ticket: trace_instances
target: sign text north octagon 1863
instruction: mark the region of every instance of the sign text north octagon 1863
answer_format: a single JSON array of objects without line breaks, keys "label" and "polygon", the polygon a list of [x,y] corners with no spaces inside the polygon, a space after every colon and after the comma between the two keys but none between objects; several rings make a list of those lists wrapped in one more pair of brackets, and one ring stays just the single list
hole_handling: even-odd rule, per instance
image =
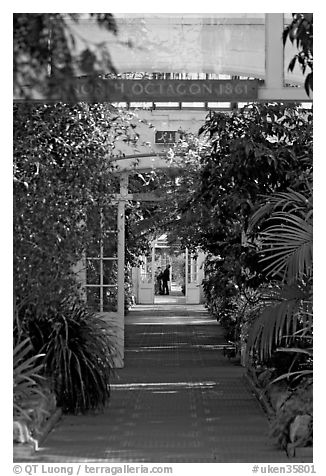
[{"label": "sign text north octagon 1863", "polygon": [[257,98],[258,84],[257,80],[159,80],[99,79],[91,83],[85,80],[81,79],[74,82],[74,87],[77,97],[81,99],[89,99],[93,97],[99,97],[103,100],[114,102],[151,101],[180,101],[184,102],[205,101],[237,101],[253,100]]}]

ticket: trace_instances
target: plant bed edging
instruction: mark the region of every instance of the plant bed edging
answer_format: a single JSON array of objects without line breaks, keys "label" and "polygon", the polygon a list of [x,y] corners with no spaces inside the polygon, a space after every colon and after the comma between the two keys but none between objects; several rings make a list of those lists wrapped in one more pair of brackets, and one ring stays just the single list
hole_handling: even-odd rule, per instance
[{"label": "plant bed edging", "polygon": [[[268,399],[265,392],[261,388],[257,386],[248,369],[245,369],[243,376],[244,381],[255,396],[261,407],[267,416],[269,421],[270,420],[275,417],[275,411]],[[289,458],[290,459],[296,460],[304,462],[309,461],[313,461],[313,446],[296,446],[295,449],[294,454],[290,454],[285,450],[284,450]]]},{"label": "plant bed edging", "polygon": [[50,417],[45,423],[44,427],[39,430],[37,436],[34,438],[30,438],[30,441],[23,443],[14,443],[13,448],[13,456],[14,460],[21,460],[26,458],[31,457],[36,453],[39,447],[57,423],[62,417],[62,411],[59,407]]},{"label": "plant bed edging", "polygon": [[265,392],[261,389],[257,387],[253,380],[248,371],[248,369],[247,368],[243,374],[243,377],[245,381],[250,388],[250,389],[255,396],[264,412],[267,414],[269,420],[275,416],[275,412],[265,395]]},{"label": "plant bed edging", "polygon": [[14,443],[13,448],[13,457],[14,461],[17,460],[22,460],[26,458],[30,457],[34,455],[36,451],[35,446],[34,444],[26,443]]},{"label": "plant bed edging", "polygon": [[313,460],[313,446],[308,446],[304,447],[297,447],[296,446],[295,455],[293,458],[293,459],[310,458],[312,462]]},{"label": "plant bed edging", "polygon": [[62,416],[62,409],[58,408],[51,416],[47,421],[45,425],[39,432],[36,438],[39,447],[41,445],[50,432],[61,418]]}]

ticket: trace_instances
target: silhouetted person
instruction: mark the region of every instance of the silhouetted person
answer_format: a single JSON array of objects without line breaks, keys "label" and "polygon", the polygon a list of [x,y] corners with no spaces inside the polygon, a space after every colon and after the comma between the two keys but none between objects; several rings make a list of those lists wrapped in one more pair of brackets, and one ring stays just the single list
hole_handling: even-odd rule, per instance
[{"label": "silhouetted person", "polygon": [[170,265],[167,265],[164,271],[163,272],[162,276],[163,290],[163,294],[169,295],[168,281],[170,280]]},{"label": "silhouetted person", "polygon": [[156,282],[155,283],[155,294],[162,294],[162,278],[163,274],[161,268],[162,267],[158,267],[157,271],[155,275]]}]

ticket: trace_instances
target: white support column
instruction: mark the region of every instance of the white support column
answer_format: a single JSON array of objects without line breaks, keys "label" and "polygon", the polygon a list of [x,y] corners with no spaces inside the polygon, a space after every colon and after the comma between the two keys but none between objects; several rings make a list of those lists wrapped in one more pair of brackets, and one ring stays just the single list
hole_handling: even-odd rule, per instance
[{"label": "white support column", "polygon": [[104,291],[103,286],[104,282],[103,277],[104,272],[103,259],[103,211],[101,208],[100,213],[100,312],[103,313],[103,299]]},{"label": "white support column", "polygon": [[125,198],[128,193],[128,174],[123,174],[120,179],[120,195],[121,197],[118,202],[118,214],[117,218],[118,236],[118,290],[117,307],[120,332],[121,344],[120,353],[122,362],[120,366],[123,366],[124,352],[124,318],[125,310],[124,312],[125,300]]},{"label": "white support column", "polygon": [[83,257],[83,258],[74,265],[72,266],[72,270],[76,277],[77,282],[80,286],[80,296],[83,301],[86,302],[86,255],[84,252]]},{"label": "white support column", "polygon": [[198,255],[197,261],[198,271],[198,281],[200,292],[200,303],[204,303],[205,299],[202,282],[205,277],[204,262],[205,262],[206,254],[199,250]]},{"label": "white support column", "polygon": [[120,195],[121,197],[118,203],[118,217],[117,221],[118,231],[118,313],[124,318],[124,302],[125,294],[124,290],[125,278],[125,202],[124,197],[126,197],[128,193],[128,174],[123,174],[120,179]]},{"label": "white support column", "polygon": [[265,16],[265,88],[270,89],[281,89],[284,85],[284,56],[282,36],[284,25],[283,13],[266,13]]},{"label": "white support column", "polygon": [[189,281],[188,274],[189,270],[188,265],[189,255],[188,248],[186,248],[185,255],[185,291],[187,295],[188,281]]},{"label": "white support column", "polygon": [[[151,243],[152,251],[152,261],[151,274],[153,289],[153,293],[155,296],[155,240]],[[153,301],[154,303],[154,300]]]}]

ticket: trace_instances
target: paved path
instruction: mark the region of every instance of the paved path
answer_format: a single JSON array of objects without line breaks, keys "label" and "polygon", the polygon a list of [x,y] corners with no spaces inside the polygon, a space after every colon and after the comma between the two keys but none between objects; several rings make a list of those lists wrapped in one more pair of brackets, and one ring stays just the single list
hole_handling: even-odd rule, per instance
[{"label": "paved path", "polygon": [[179,304],[166,296],[152,306],[136,306],[126,318],[126,347],[125,368],[120,370],[112,385],[112,394],[110,404],[103,414],[80,416],[65,416],[47,438],[34,459],[38,462],[167,462],[184,463],[289,462],[284,453],[275,448],[267,437],[268,425],[266,417],[244,382],[242,367],[224,357],[221,348],[224,342],[222,329],[206,312],[202,306]]}]

